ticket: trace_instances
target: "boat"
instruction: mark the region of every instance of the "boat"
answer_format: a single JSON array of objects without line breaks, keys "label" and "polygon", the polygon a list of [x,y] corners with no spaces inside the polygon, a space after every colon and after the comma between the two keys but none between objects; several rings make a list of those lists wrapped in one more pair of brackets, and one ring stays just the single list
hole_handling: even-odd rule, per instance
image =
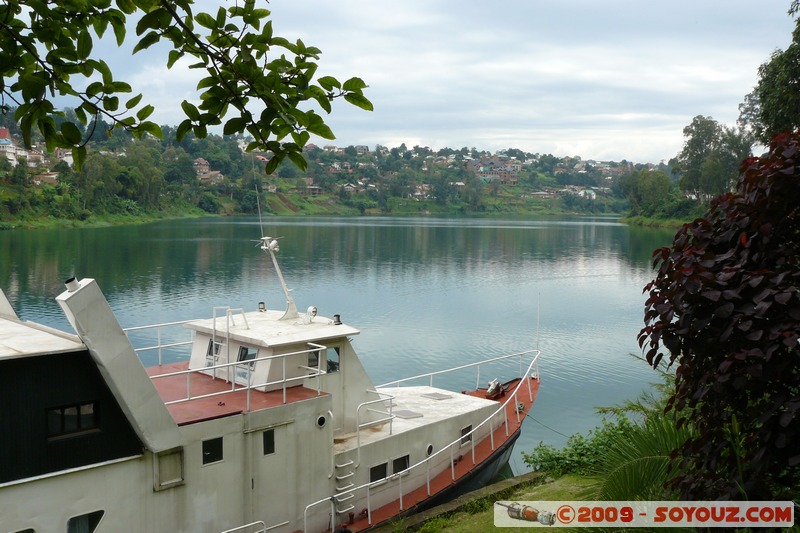
[{"label": "boat", "polygon": [[[56,300],[75,332],[66,332],[19,318],[0,289],[0,514],[4,531],[29,532],[326,532],[345,524],[352,532],[364,531],[447,500],[490,481],[506,462],[539,390],[538,349],[463,361],[456,368],[420,374],[376,386],[368,375],[351,341],[360,331],[342,321],[339,313],[324,318],[313,305],[299,312],[277,261],[278,239],[263,236],[258,245],[272,261],[286,298],[286,308],[274,309],[254,300],[252,309],[213,307],[208,318],[123,329],[94,278],[70,278]],[[468,383],[466,387],[444,387],[437,384]]]}]

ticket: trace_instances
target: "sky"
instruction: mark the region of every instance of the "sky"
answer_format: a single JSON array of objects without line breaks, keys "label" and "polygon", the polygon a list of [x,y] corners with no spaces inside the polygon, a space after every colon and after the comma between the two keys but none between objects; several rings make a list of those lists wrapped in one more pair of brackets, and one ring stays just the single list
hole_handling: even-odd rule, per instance
[{"label": "sky", "polygon": [[[341,81],[356,75],[368,84],[365,94],[376,108],[369,113],[337,99],[332,114],[323,116],[337,138],[333,141],[311,138],[317,144],[384,146],[426,146],[432,149],[468,147],[492,151],[515,147],[528,152],[587,159],[657,163],[676,156],[684,144],[683,129],[698,115],[708,116],[729,127],[735,126],[739,105],[758,82],[758,68],[776,50],[788,47],[795,21],[787,14],[790,0],[497,0],[493,2],[442,0],[407,0],[392,3],[380,0],[272,0],[264,6],[272,12],[273,33],[293,41],[299,39],[322,50],[318,75],[332,75]],[[145,52],[119,62],[130,74],[114,71],[155,103],[157,111],[151,118],[159,123],[176,125],[182,118],[179,104],[184,98],[197,101],[194,88],[198,75],[178,65],[167,72],[161,59],[148,58]],[[204,4],[229,4],[207,0]]]}]

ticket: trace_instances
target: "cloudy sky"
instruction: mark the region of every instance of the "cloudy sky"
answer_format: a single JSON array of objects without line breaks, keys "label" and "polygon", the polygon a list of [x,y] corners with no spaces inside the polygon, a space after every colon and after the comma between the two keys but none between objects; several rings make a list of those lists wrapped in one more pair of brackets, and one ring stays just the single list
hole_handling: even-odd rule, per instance
[{"label": "cloudy sky", "polygon": [[[366,93],[375,106],[375,112],[365,112],[340,101],[327,119],[337,138],[335,145],[427,146],[433,149],[470,147],[491,151],[512,147],[531,152],[605,160],[655,162],[675,156],[683,144],[682,130],[697,115],[710,116],[723,124],[735,126],[739,105],[757,81],[757,68],[777,49],[787,48],[795,22],[787,15],[789,0],[504,0],[489,2],[442,0],[405,0],[397,3],[378,0],[272,0],[266,7],[271,10],[275,34],[293,40],[297,38],[322,50],[319,73],[343,79],[358,75],[370,86]],[[180,120],[178,102],[192,95],[191,77],[177,69],[161,74],[156,65],[145,66],[137,74],[141,90],[161,104],[155,120],[176,125]]]}]

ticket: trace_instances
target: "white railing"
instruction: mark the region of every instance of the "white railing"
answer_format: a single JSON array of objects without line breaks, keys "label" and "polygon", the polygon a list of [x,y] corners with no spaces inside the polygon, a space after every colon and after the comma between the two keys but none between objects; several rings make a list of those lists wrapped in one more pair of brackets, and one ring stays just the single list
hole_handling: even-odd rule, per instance
[{"label": "white railing", "polygon": [[[359,467],[361,460],[360,454],[361,450],[361,430],[370,427],[387,422],[389,422],[389,435],[392,435],[392,422],[395,417],[392,412],[394,396],[377,390],[368,390],[367,392],[376,394],[380,397],[376,400],[372,400],[359,404],[356,411],[357,456],[355,467]],[[382,418],[372,420],[362,423],[361,418],[362,407],[368,412],[376,414],[382,417]],[[368,407],[374,404],[388,402],[388,411],[375,409]]]},{"label": "white railing", "polygon": [[[327,373],[319,368],[315,369],[304,366],[300,367],[309,370],[313,373],[292,377],[287,377],[287,358],[298,355],[307,355],[309,351],[324,349],[326,347],[313,343],[307,343],[308,349],[257,358],[245,361],[237,361],[194,369],[188,369],[149,376],[153,381],[160,379],[177,376],[186,376],[186,397],[164,402],[169,405],[205,398],[229,394],[244,390],[246,394],[246,407],[245,412],[250,412],[251,390],[281,384],[283,404],[287,403],[287,389],[291,383],[308,380],[310,378],[317,377],[317,385],[316,389],[318,396],[322,391],[321,376]],[[198,395],[191,395],[191,377],[196,374],[201,373],[205,378],[210,370],[215,376],[218,371],[227,370],[229,375],[233,372],[234,378],[230,380],[230,389]],[[274,381],[266,381],[262,383],[251,383],[253,369],[258,361],[281,360],[282,377]],[[246,384],[239,383],[236,379],[236,368],[231,367],[235,367],[245,370],[244,380]]]},{"label": "white railing", "polygon": [[190,335],[190,339],[186,341],[170,342],[162,343],[162,331],[166,328],[176,328],[190,321],[179,321],[158,324],[126,328],[123,330],[130,341],[130,333],[134,333],[151,330],[155,330],[156,334],[156,344],[154,345],[135,348],[134,351],[139,355],[145,352],[158,350],[158,364],[162,366],[163,360],[163,349],[189,347],[192,345],[191,330],[184,330]]},{"label": "white railing", "polygon": [[[223,531],[220,533],[232,533],[239,532],[247,530],[252,530],[251,533],[264,533],[273,529],[289,524],[289,521],[286,521],[267,527],[264,521],[257,521],[247,524]],[[253,528],[257,528],[259,529],[251,529]]]},{"label": "white railing", "polygon": [[527,388],[528,401],[533,401],[534,397],[529,377],[539,379],[538,359],[540,354],[539,350],[529,350],[456,367],[448,370],[429,373],[393,381],[377,388],[383,388],[425,378],[432,384],[434,376],[478,366],[478,380],[480,373],[479,368],[485,364],[516,357],[520,358],[520,371],[523,366],[522,359],[529,355],[531,359],[524,373],[520,372],[519,381],[511,393],[506,392],[507,398],[499,407],[468,433],[462,435],[432,455],[402,471],[377,481],[368,483],[340,492],[333,496],[310,503],[304,508],[304,531],[308,531],[308,513],[311,508],[326,504],[331,505],[331,517],[337,517],[336,498],[365,491],[368,525],[373,525],[372,516],[371,489],[376,486],[382,486],[388,481],[398,480],[398,499],[401,511],[405,510],[402,497],[418,487],[413,487],[404,492],[402,478],[414,470],[418,472],[424,468],[426,479],[426,493],[429,498],[432,494],[431,489],[431,478],[442,472],[431,474],[431,465],[438,456],[449,453],[449,463],[451,474],[451,480],[455,482],[455,466],[457,462],[455,451],[460,449],[464,439],[469,436],[472,462],[475,466],[476,431],[488,425],[491,450],[495,452],[494,431],[494,419],[501,411],[506,435],[509,436],[507,407],[510,402],[514,402],[517,423],[521,422],[519,403],[519,397],[523,392],[523,386]]}]

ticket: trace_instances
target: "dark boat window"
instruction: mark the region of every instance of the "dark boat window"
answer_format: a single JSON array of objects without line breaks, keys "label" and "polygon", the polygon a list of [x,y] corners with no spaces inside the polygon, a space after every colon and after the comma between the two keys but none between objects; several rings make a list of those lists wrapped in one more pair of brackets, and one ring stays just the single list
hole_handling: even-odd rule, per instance
[{"label": "dark boat window", "polygon": [[274,429],[268,429],[263,432],[263,454],[266,455],[275,454],[275,442]]},{"label": "dark boat window", "polygon": [[468,426],[467,426],[461,430],[461,443],[462,445],[468,443],[472,440],[472,426],[470,425]]},{"label": "dark boat window", "polygon": [[410,456],[407,454],[403,456],[398,458],[397,458],[392,461],[392,474],[398,474],[408,469],[410,465],[409,462]]},{"label": "dark boat window", "polygon": [[308,353],[307,366],[311,368],[317,368],[319,363],[319,350],[315,350],[313,351],[309,351]]},{"label": "dark boat window", "polygon": [[73,517],[68,520],[67,527],[67,533],[91,533],[95,531],[100,521],[104,514],[104,511],[100,510],[87,514]]},{"label": "dark boat window", "polygon": [[340,346],[334,347],[326,350],[327,356],[327,372],[329,373],[338,372],[340,369]]},{"label": "dark boat window", "polygon": [[216,342],[212,339],[210,339],[207,351],[207,359],[209,362],[213,362],[217,361],[220,350],[221,343]]},{"label": "dark boat window", "polygon": [[374,482],[382,480],[387,477],[387,470],[388,464],[387,462],[374,466],[370,468],[370,482]]},{"label": "dark boat window", "polygon": [[94,402],[87,402],[80,404],[60,407],[47,410],[46,414],[47,422],[47,432],[48,438],[52,438],[81,433],[99,428],[99,422],[98,411]]},{"label": "dark boat window", "polygon": [[256,348],[241,346],[239,350],[237,361],[241,362],[250,361],[249,365],[251,370],[254,368],[255,364],[254,359],[256,359],[257,353],[258,350]]},{"label": "dark boat window", "polygon": [[223,437],[219,437],[213,439],[202,441],[202,463],[205,465],[223,461]]}]

